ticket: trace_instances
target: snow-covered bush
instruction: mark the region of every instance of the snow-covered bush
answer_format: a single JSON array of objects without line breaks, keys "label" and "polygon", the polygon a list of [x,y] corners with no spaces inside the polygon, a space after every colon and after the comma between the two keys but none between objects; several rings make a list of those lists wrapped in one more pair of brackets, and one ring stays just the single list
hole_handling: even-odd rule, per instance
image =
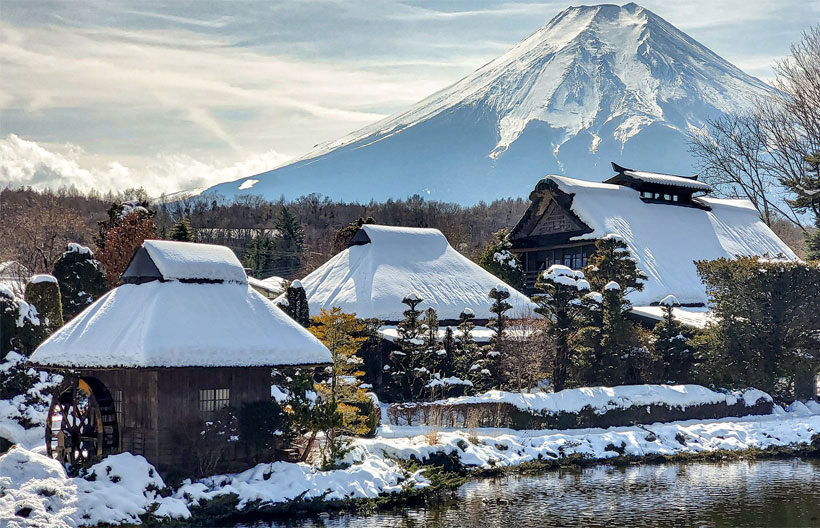
[{"label": "snow-covered bush", "polygon": [[75,243],[69,243],[67,249],[55,263],[53,267],[53,275],[58,281],[62,298],[63,315],[66,320],[70,320],[107,291],[108,287],[101,266],[89,248]]},{"label": "snow-covered bush", "polygon": [[513,246],[509,240],[509,230],[503,229],[494,234],[493,240],[487,247],[482,254],[478,262],[482,267],[508,284],[518,289],[523,288],[524,284],[524,276],[523,269],[516,255],[509,250]]}]

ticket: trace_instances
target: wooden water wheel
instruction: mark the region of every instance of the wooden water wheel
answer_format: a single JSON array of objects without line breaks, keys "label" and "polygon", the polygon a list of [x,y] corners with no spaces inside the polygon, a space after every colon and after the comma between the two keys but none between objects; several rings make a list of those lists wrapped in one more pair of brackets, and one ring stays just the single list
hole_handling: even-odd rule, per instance
[{"label": "wooden water wheel", "polygon": [[114,402],[109,392],[102,383],[93,378],[82,378],[66,376],[65,380],[53,394],[46,425],[46,439],[48,456],[59,460],[71,469],[75,470],[89,466],[115,450],[119,443],[118,427]]}]

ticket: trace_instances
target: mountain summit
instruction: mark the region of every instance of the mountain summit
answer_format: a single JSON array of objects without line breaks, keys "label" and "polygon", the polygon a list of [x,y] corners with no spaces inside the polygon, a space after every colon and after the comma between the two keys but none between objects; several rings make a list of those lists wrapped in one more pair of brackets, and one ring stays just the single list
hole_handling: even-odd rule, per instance
[{"label": "mountain summit", "polygon": [[654,13],[631,2],[623,6],[609,5],[569,7],[511,50],[456,83],[424,99],[405,112],[386,118],[340,139],[321,145],[293,163],[252,177],[218,185],[208,189],[229,196],[251,193],[274,199],[282,195],[290,199],[316,191],[337,200],[357,201],[380,200],[418,194],[433,199],[467,204],[509,196],[527,196],[538,179],[549,172],[598,181],[609,175],[609,161],[657,171],[686,174],[692,172],[692,160],[686,145],[686,134],[694,127],[702,127],[708,119],[747,108],[750,97],[773,90],[757,78],[749,76]]}]

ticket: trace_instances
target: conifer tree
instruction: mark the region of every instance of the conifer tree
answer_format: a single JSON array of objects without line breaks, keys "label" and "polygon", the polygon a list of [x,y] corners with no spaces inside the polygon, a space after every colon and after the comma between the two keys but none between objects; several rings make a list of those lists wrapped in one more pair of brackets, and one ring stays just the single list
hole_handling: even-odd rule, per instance
[{"label": "conifer tree", "polygon": [[573,338],[577,329],[577,309],[579,292],[574,272],[565,266],[554,265],[539,276],[535,287],[544,293],[535,298],[538,305],[535,312],[545,317],[549,323],[546,332],[548,337],[554,343],[555,353],[552,368],[552,379],[553,387],[556,392],[567,388],[571,382],[570,375],[575,353],[572,347]]},{"label": "conifer tree", "polygon": [[170,236],[171,240],[187,242],[191,242],[195,241],[195,234],[187,217],[183,217],[175,223],[171,231]]},{"label": "conifer tree", "polygon": [[300,325],[308,329],[311,325],[311,319],[309,309],[309,304],[306,297],[306,293],[300,280],[295,280],[287,288],[285,294],[285,303],[279,306]]},{"label": "conifer tree", "polygon": [[391,367],[391,387],[394,393],[394,397],[405,398],[415,401],[420,397],[430,377],[430,373],[424,365],[425,359],[423,354],[424,346],[423,324],[421,318],[422,314],[417,307],[423,300],[415,293],[411,292],[401,302],[409,307],[403,312],[404,318],[397,326],[398,336],[394,342],[398,349],[390,353]]},{"label": "conifer tree", "polygon": [[506,338],[505,331],[508,325],[509,318],[505,313],[513,307],[507,300],[510,296],[509,288],[502,284],[498,284],[488,293],[493,302],[490,309],[494,316],[489,320],[488,326],[495,331],[491,337],[490,344],[485,348],[484,355],[486,359],[486,367],[490,371],[492,380],[491,388],[500,388],[503,382],[503,372],[502,365],[506,348]]},{"label": "conifer tree", "polygon": [[62,299],[63,315],[65,319],[69,320],[95,301],[107,291],[108,287],[101,264],[94,257],[90,249],[75,243],[69,243],[67,249],[55,263],[52,273],[58,282]]},{"label": "conifer tree", "polygon": [[636,262],[631,255],[628,247],[623,238],[615,234],[610,234],[596,241],[596,250],[590,257],[587,265],[584,269],[584,273],[593,290],[602,292],[605,285],[610,282],[615,282],[621,286],[624,297],[633,291],[643,291],[643,281],[647,280],[647,276],[638,268]]},{"label": "conifer tree", "polygon": [[304,233],[302,225],[286,206],[282,205],[275,227],[279,233],[281,240],[281,247],[278,252],[282,256],[277,259],[277,267],[286,270],[291,273],[300,268],[302,264],[302,257],[304,249]]},{"label": "conifer tree", "polygon": [[456,366],[457,345],[452,327],[448,326],[445,330],[441,344],[441,348],[439,352],[441,358],[440,365],[440,369],[442,373],[442,377],[451,377],[457,375]]},{"label": "conifer tree", "polygon": [[685,327],[673,317],[673,308],[679,305],[678,299],[671,294],[660,301],[663,312],[663,319],[655,325],[653,330],[654,350],[657,357],[662,359],[664,368],[663,381],[667,383],[687,383],[691,381],[691,370],[694,363],[694,352],[688,342],[689,336]]},{"label": "conifer tree", "polygon": [[487,246],[478,261],[479,265],[497,277],[516,288],[522,288],[524,285],[524,274],[523,269],[516,255],[509,250],[513,246],[509,240],[509,230],[503,229],[495,233],[493,241]]},{"label": "conifer tree", "polygon": [[46,336],[62,326],[64,323],[62,309],[62,304],[60,290],[56,278],[50,275],[35,275],[28,282],[25,289],[25,300],[36,307],[40,318],[40,328],[44,331]]},{"label": "conifer tree", "polygon": [[574,340],[574,346],[577,350],[577,355],[574,359],[574,376],[582,386],[593,386],[601,384],[599,368],[603,360],[603,349],[601,345],[603,321],[603,295],[598,292],[588,292],[581,297],[577,319],[578,328]]},{"label": "conifer tree", "polygon": [[[488,377],[489,373],[484,364],[480,349],[473,336],[475,314],[471,308],[465,308],[459,315],[458,333],[456,337],[456,374],[460,379],[471,382],[473,389],[478,390],[487,384],[484,377]],[[475,390],[468,390],[469,393]]]}]

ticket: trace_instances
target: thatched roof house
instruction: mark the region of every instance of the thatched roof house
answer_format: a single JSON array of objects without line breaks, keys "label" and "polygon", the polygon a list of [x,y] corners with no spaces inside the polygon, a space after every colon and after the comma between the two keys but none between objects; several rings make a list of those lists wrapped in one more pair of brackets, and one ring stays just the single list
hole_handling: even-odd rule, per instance
[{"label": "thatched roof house", "polygon": [[[354,313],[361,318],[377,318],[389,324],[402,320],[402,313],[407,307],[400,301],[413,291],[423,300],[420,309],[435,308],[441,321],[455,321],[466,307],[472,309],[477,323],[491,318],[490,307],[492,302],[488,295],[491,289],[503,282],[452,248],[442,233],[435,229],[398,227],[366,224],[354,235],[351,246],[333,257],[327,262],[301,280],[313,315],[325,308],[340,307],[345,313]],[[508,286],[511,293],[509,302],[514,306],[509,315],[522,315],[531,313],[533,305],[525,295]]]},{"label": "thatched roof house", "polygon": [[[104,295],[43,343],[31,356],[32,363],[63,372],[68,381],[53,402],[48,427],[49,452],[69,462],[124,450],[144,455],[161,470],[186,469],[191,451],[184,446],[185,435],[222,409],[269,399],[271,367],[324,364],[331,362],[330,352],[313,336],[250,286],[243,268],[231,250],[223,246],[152,240],[144,242],[121,277],[122,284]],[[94,426],[88,431],[75,431],[67,417],[76,412],[83,415],[78,419]]]}]

